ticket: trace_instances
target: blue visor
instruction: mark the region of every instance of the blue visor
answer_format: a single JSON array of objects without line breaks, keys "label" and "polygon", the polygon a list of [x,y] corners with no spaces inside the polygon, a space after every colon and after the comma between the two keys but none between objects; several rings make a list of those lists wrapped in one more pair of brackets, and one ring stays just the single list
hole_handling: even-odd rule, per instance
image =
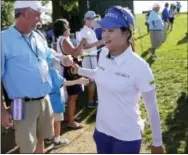
[{"label": "blue visor", "polygon": [[129,10],[123,9],[123,11],[121,11],[115,8],[110,8],[103,19],[100,21],[98,21],[98,24],[103,28],[109,29],[113,29],[117,28],[126,27],[126,28],[130,26],[131,25],[135,26],[134,25],[134,19],[133,15],[128,11]]},{"label": "blue visor", "polygon": [[123,27],[122,24],[114,22],[110,20],[104,18],[103,20],[99,21],[96,22],[103,28],[107,29],[111,29]]}]

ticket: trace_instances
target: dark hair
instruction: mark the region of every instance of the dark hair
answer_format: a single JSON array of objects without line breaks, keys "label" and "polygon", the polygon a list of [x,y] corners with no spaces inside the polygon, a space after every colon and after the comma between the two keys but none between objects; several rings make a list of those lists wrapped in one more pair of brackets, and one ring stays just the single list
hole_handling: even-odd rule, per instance
[{"label": "dark hair", "polygon": [[64,31],[65,32],[67,28],[67,25],[70,23],[65,19],[57,19],[54,24],[53,27],[54,34],[56,38],[57,38],[62,35],[63,35]]},{"label": "dark hair", "polygon": [[14,10],[15,12],[15,19],[19,18],[23,12],[27,9],[29,8],[19,8]]},{"label": "dark hair", "polygon": [[169,5],[169,3],[165,3],[165,7],[168,7]]},{"label": "dark hair", "polygon": [[131,45],[132,48],[135,53],[135,45],[133,36],[133,32],[130,28],[122,27],[120,29],[122,32],[129,31],[130,35],[127,39],[127,44]]},{"label": "dark hair", "polygon": [[19,18],[23,10],[21,7],[21,9],[19,8],[20,9],[15,9],[15,19]]}]

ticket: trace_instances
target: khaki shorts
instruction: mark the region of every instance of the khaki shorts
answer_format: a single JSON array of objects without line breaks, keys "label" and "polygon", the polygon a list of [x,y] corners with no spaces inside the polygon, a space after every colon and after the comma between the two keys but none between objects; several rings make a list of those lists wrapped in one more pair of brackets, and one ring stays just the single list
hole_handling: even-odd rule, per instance
[{"label": "khaki shorts", "polygon": [[53,113],[51,105],[48,94],[44,99],[32,101],[29,101],[25,102],[24,109],[24,119],[19,121],[14,121],[15,129],[15,137],[17,145],[20,147],[20,153],[32,153],[35,151],[37,140],[37,138],[42,139],[49,138],[53,136],[54,135],[53,126]]},{"label": "khaki shorts", "polygon": [[150,35],[151,45],[152,48],[156,48],[155,49],[160,47],[164,40],[164,31],[160,30],[162,31],[150,31]]},{"label": "khaki shorts", "polygon": [[168,28],[169,23],[168,22],[164,22],[164,42],[166,40]]},{"label": "khaki shorts", "polygon": [[54,122],[55,121],[63,121],[64,119],[64,114],[62,113],[53,113]]}]

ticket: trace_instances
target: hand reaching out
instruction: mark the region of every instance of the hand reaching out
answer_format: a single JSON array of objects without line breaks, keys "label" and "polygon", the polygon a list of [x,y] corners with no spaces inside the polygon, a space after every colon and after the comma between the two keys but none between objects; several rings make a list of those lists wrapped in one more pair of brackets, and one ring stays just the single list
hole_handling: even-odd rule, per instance
[{"label": "hand reaching out", "polygon": [[77,83],[80,84],[88,85],[87,84],[89,83],[89,79],[83,77],[78,79],[77,78]]}]

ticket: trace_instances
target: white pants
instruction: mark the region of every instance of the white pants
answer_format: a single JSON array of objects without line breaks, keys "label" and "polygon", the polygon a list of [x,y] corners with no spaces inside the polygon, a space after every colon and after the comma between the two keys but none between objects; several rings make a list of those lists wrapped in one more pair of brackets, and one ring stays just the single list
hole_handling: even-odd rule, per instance
[{"label": "white pants", "polygon": [[88,57],[84,57],[82,64],[83,68],[94,69],[97,67],[97,56],[86,56]]},{"label": "white pants", "polygon": [[[94,69],[97,67],[97,56],[87,56],[86,58],[85,56],[82,62],[82,66],[83,68]],[[93,81],[95,80],[91,79],[89,80]]]}]

